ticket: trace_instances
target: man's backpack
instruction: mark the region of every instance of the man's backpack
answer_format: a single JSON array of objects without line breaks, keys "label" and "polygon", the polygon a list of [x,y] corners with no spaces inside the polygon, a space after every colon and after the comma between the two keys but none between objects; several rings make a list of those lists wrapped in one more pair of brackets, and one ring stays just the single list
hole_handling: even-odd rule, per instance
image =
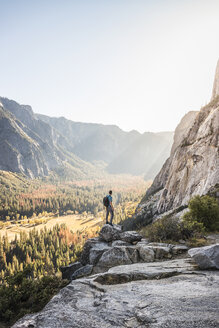
[{"label": "man's backpack", "polygon": [[108,196],[105,196],[103,199],[103,205],[106,207],[110,206],[109,205],[109,201]]}]

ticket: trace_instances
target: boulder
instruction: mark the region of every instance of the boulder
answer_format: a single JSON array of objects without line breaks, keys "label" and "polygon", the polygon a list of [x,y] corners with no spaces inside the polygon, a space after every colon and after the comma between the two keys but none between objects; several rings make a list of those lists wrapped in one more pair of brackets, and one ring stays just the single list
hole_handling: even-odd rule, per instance
[{"label": "boulder", "polygon": [[[108,271],[113,277],[112,283],[109,276],[101,274],[73,281],[57,293],[41,311],[26,315],[13,325],[13,328],[73,328],[135,328],[139,327],[162,328],[218,328],[218,309],[219,305],[218,296],[219,272],[206,271],[204,276],[197,271],[193,274],[194,267],[184,259],[149,263],[141,263],[112,268]],[[95,281],[97,277],[102,277],[99,283]],[[126,284],[120,283],[126,281]]]},{"label": "boulder", "polygon": [[90,248],[89,259],[89,264],[96,265],[98,262],[102,254],[106,251],[110,249],[111,248],[107,245],[108,244],[103,242],[99,242],[95,244]]},{"label": "boulder", "polygon": [[97,265],[97,271],[102,272],[100,271],[104,271],[107,269],[118,265],[127,264],[131,264],[132,262],[126,249],[126,247],[114,247],[103,253]]},{"label": "boulder", "polygon": [[219,244],[215,244],[217,245],[213,245],[204,247],[193,248],[188,251],[188,253],[196,263],[199,267],[201,269],[219,269]]},{"label": "boulder", "polygon": [[126,249],[127,254],[130,259],[132,263],[136,263],[140,261],[140,258],[138,248],[137,250],[136,246],[132,246],[134,245],[130,246],[121,246]]},{"label": "boulder", "polygon": [[[91,263],[90,262],[90,255],[91,249],[102,250],[107,248],[108,246],[108,244],[106,242],[98,240],[100,239],[98,238],[92,238],[87,240],[83,248],[83,250],[80,258],[80,262],[84,265],[89,264],[93,264]],[[93,257],[92,255],[92,259],[93,261]],[[98,251],[97,252],[98,254]]]},{"label": "boulder", "polygon": [[99,237],[100,239],[105,241],[108,242],[115,240],[119,240],[120,238],[120,234],[122,231],[121,227],[114,225],[116,226],[112,226],[108,224],[107,224],[103,226],[99,234]]},{"label": "boulder", "polygon": [[142,237],[142,236],[135,231],[126,231],[128,232],[124,232],[120,234],[120,238],[119,239],[126,242],[131,243],[137,242],[141,241]]},{"label": "boulder", "polygon": [[140,236],[136,231],[131,231],[123,232],[120,226],[116,225],[110,226],[112,225],[104,225],[100,232],[99,237],[102,240],[107,242],[111,242],[116,240],[120,240],[125,242],[132,243],[140,241],[142,238],[141,234]]},{"label": "boulder", "polygon": [[93,265],[91,265],[87,264],[87,265],[80,268],[76,271],[73,274],[71,278],[73,280],[87,276],[91,274],[92,273]]},{"label": "boulder", "polygon": [[153,247],[153,249],[155,252],[155,258],[157,259],[161,259],[165,258],[168,259],[172,258],[171,248],[170,247],[156,246],[157,247]]},{"label": "boulder", "polygon": [[82,264],[80,262],[77,262],[73,263],[67,266],[61,267],[60,269],[62,273],[62,279],[66,279],[71,280],[72,274],[80,268],[82,267]]},{"label": "boulder", "polygon": [[153,249],[144,244],[142,246],[142,244],[140,245],[136,245],[138,246],[139,256],[140,254],[140,259],[144,262],[153,262],[155,257],[155,253]]}]

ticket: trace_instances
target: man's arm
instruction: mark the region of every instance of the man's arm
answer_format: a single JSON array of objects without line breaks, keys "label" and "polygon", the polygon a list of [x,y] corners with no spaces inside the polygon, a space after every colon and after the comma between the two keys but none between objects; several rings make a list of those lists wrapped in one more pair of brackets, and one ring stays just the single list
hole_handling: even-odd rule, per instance
[{"label": "man's arm", "polygon": [[113,211],[114,211],[114,208],[111,201],[110,204],[110,205]]}]

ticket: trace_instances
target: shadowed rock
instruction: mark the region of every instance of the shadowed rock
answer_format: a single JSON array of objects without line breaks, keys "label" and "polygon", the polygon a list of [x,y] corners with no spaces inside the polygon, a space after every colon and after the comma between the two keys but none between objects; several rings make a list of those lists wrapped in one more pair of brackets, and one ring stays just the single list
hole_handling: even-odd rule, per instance
[{"label": "shadowed rock", "polygon": [[82,264],[80,262],[77,262],[73,263],[67,266],[61,267],[60,269],[62,273],[62,279],[66,279],[71,280],[72,274],[80,268],[82,267]]},{"label": "shadowed rock", "polygon": [[[83,248],[82,255],[81,253],[80,261],[83,265],[90,264],[90,255],[91,249],[94,249],[98,251],[102,252],[108,248],[108,244],[106,242],[98,240],[100,239],[98,238],[92,238],[87,240]],[[93,255],[91,260],[95,262],[94,255]]]},{"label": "shadowed rock", "polygon": [[93,266],[88,264],[87,265],[80,268],[74,272],[71,278],[72,278],[72,280],[80,278],[86,276],[90,275],[92,272]]},{"label": "shadowed rock", "polygon": [[193,248],[188,251],[188,253],[197,264],[198,265],[200,269],[219,269],[219,244],[217,244],[215,245],[210,246],[195,248]]}]

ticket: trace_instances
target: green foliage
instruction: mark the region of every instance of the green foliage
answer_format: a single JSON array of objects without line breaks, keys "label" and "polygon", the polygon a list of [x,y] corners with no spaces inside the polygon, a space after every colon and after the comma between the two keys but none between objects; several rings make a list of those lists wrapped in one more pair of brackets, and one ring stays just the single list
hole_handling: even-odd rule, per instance
[{"label": "green foliage", "polygon": [[10,243],[6,235],[0,241],[0,322],[11,322],[16,320],[25,314],[41,310],[54,294],[68,282],[61,280],[60,266],[65,266],[77,260],[80,255],[83,245],[87,238],[95,236],[91,233],[72,233],[65,225],[57,226],[50,230],[44,229],[39,232],[34,229],[28,235],[25,233],[20,233],[20,239],[17,238]]},{"label": "green foliage", "polygon": [[12,275],[22,270],[27,265],[31,265],[34,278],[42,277],[48,275],[55,275],[59,270],[60,266],[64,266],[72,262],[76,261],[80,254],[84,240],[84,235],[79,233],[78,234],[70,232],[65,225],[59,226],[57,225],[50,230],[44,229],[39,232],[34,229],[30,231],[28,236],[26,233],[21,233],[19,239],[17,238],[9,244],[7,236],[0,238],[0,284],[4,284],[6,279]]},{"label": "green foliage", "polygon": [[55,179],[51,182],[51,176],[46,180],[34,179],[36,180],[26,180],[18,175],[6,172],[0,171],[0,183],[1,187],[0,194],[0,219],[10,221],[20,220],[34,216],[44,213],[49,213],[59,215],[69,214],[69,212],[82,214],[85,211],[95,215],[103,209],[102,200],[104,195],[111,189],[113,189],[113,204],[118,205],[123,204],[130,201],[135,202],[139,202],[148,184],[142,178],[127,176],[115,176],[105,177],[105,179],[95,180],[67,181],[62,181]]},{"label": "green foliage", "polygon": [[165,216],[161,219],[158,220],[149,226],[147,226],[144,230],[143,228],[143,232],[150,241],[156,242],[171,241],[177,241],[183,237],[182,234],[181,227],[178,218]]},{"label": "green foliage", "polygon": [[207,195],[203,196],[196,196],[191,199],[188,206],[189,207],[189,211],[184,215],[183,221],[185,228],[192,230],[201,232],[205,230],[208,231],[214,231],[219,230],[219,206],[216,199]]},{"label": "green foliage", "polygon": [[149,226],[145,227],[142,231],[150,241],[162,242],[165,241],[178,241],[181,239],[188,239],[188,245],[205,245],[206,241],[201,238],[206,231],[215,231],[219,230],[219,206],[216,199],[207,195],[205,196],[196,196],[191,199],[189,203],[189,211],[184,214],[182,222],[177,218],[173,216],[166,216],[160,219],[153,223]]},{"label": "green foliage", "polygon": [[208,243],[206,239],[205,238],[194,237],[190,238],[187,242],[187,246],[192,248],[195,247],[202,247],[208,245]]},{"label": "green foliage", "polygon": [[60,288],[64,287],[68,282],[54,276],[46,276],[39,279],[32,279],[34,274],[33,270],[33,266],[27,265],[22,272],[15,273],[15,274],[7,278],[7,284],[0,287],[0,321],[2,322],[13,323],[19,318],[28,313],[35,312],[41,310],[51,298],[54,295],[58,292]]}]

